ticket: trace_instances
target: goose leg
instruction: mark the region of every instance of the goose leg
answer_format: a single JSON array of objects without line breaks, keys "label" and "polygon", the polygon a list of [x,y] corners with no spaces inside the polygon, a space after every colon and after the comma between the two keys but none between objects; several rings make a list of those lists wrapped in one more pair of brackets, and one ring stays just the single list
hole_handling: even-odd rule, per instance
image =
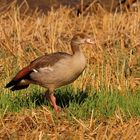
[{"label": "goose leg", "polygon": [[57,116],[58,116],[61,110],[61,106],[60,108],[56,103],[56,99],[53,93],[49,94],[51,93],[46,92],[46,94],[45,95],[50,102],[55,111]]}]

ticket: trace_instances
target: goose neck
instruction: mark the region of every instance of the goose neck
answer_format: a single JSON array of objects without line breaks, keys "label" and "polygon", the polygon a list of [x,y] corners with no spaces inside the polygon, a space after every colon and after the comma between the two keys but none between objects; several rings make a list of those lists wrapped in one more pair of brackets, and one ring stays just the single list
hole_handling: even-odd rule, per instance
[{"label": "goose neck", "polygon": [[81,49],[80,49],[79,45],[74,42],[71,42],[71,49],[73,54],[80,53],[81,53]]}]

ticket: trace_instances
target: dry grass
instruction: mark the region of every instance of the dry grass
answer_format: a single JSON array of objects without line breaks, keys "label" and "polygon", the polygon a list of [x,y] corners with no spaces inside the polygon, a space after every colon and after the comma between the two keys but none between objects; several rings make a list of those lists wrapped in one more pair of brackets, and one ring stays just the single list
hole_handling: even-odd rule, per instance
[{"label": "dry grass", "polygon": [[[11,5],[10,9],[2,14],[0,17],[0,69],[1,79],[0,87],[3,88],[6,82],[21,68],[37,57],[45,53],[49,53],[57,51],[62,51],[71,52],[69,44],[74,33],[81,32],[85,32],[91,35],[95,41],[95,45],[91,46],[83,47],[88,62],[87,67],[82,76],[73,83],[75,90],[79,89],[84,90],[90,85],[94,90],[99,91],[105,88],[105,91],[109,91],[115,89],[120,91],[120,94],[125,94],[126,91],[133,91],[133,94],[140,86],[140,39],[140,12],[111,14],[107,13],[91,16],[91,15],[76,17],[72,10],[73,9],[63,8],[63,7],[56,11],[53,10],[46,15],[40,13],[36,11],[31,14],[27,14],[25,9],[24,13],[21,14],[19,9],[12,5]],[[79,120],[74,116],[72,116],[72,121],[69,121],[63,113],[60,119],[55,119],[49,111],[44,106],[43,109],[25,110],[21,111],[21,113],[14,113],[6,112],[0,119],[0,139],[40,139],[38,140],[47,139],[103,139],[112,139],[136,140],[140,139],[140,122],[139,118],[132,118],[128,120],[123,120],[121,115],[117,111],[114,118],[110,118],[109,120],[93,118],[91,113],[91,118],[86,121]],[[7,93],[7,90],[3,89],[2,95],[3,94]]]},{"label": "dry grass", "polygon": [[43,107],[43,109],[27,110],[23,110],[21,114],[17,113],[5,113],[5,115],[0,118],[0,139],[5,140],[15,139],[32,140],[44,140],[63,139],[68,140],[70,139],[75,140],[79,139],[82,140],[84,139],[91,140],[95,139],[100,140],[108,139],[106,140],[121,140],[119,139],[128,140],[139,140],[140,136],[140,120],[138,119],[131,119],[124,121],[122,119],[118,112],[117,114],[116,112],[116,119],[110,118],[109,120],[99,119],[101,120],[93,119],[91,114],[91,120],[88,120],[84,121],[76,119],[73,115],[73,121],[68,121],[65,116],[62,115],[59,119],[55,119],[52,116],[51,112],[48,111],[47,108]]},{"label": "dry grass", "polygon": [[75,86],[83,88],[90,83],[94,89],[99,90],[103,86],[110,90],[115,88],[124,91],[130,89],[134,89],[140,85],[140,78],[138,73],[136,72],[140,70],[139,66],[140,41],[139,43],[140,33],[140,12],[135,12],[131,14],[124,13],[124,14],[106,14],[98,16],[99,15],[80,17],[76,17],[73,13],[71,9],[61,8],[60,10],[48,12],[48,16],[35,12],[31,15],[20,14],[19,9],[14,7],[9,11],[4,14],[0,16],[0,32],[1,36],[0,40],[1,52],[1,73],[5,76],[2,76],[1,81],[2,79],[1,86],[5,83],[5,77],[7,77],[6,81],[9,80],[9,76],[13,75],[13,68],[17,69],[22,67],[31,61],[35,58],[45,53],[49,53],[57,51],[63,51],[70,52],[70,47],[69,47],[70,40],[73,35],[78,32],[85,32],[93,37],[95,41],[95,45],[93,46],[83,47],[84,50],[87,57],[88,63],[87,68],[83,75],[80,79],[75,82]]}]

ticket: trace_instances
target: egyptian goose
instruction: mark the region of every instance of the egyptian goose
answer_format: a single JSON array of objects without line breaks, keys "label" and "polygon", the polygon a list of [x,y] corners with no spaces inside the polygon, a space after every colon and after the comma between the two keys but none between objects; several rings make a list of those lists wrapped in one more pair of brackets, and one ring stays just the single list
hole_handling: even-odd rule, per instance
[{"label": "egyptian goose", "polygon": [[39,57],[33,61],[27,66],[20,70],[17,74],[5,87],[8,88],[13,91],[27,88],[31,83],[39,85],[48,89],[45,94],[46,98],[49,99],[50,102],[54,109],[56,113],[56,115],[58,115],[61,109],[60,107],[56,105],[56,100],[54,94],[55,89],[68,84],[72,82],[78,78],[85,68],[86,64],[86,60],[81,50],[80,45],[86,43],[93,44],[93,42],[90,38],[90,37],[82,33],[78,34],[77,34],[72,38],[71,43],[72,54],[70,54],[63,52],[59,52],[48,54],[42,55],[44,56]]}]

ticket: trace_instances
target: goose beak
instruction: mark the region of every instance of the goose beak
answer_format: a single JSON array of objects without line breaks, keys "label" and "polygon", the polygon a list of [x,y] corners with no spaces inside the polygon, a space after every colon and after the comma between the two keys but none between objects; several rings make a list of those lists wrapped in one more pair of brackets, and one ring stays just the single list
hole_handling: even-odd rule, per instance
[{"label": "goose beak", "polygon": [[94,44],[96,43],[92,40],[88,38],[87,40],[86,38],[86,43],[90,44]]}]

